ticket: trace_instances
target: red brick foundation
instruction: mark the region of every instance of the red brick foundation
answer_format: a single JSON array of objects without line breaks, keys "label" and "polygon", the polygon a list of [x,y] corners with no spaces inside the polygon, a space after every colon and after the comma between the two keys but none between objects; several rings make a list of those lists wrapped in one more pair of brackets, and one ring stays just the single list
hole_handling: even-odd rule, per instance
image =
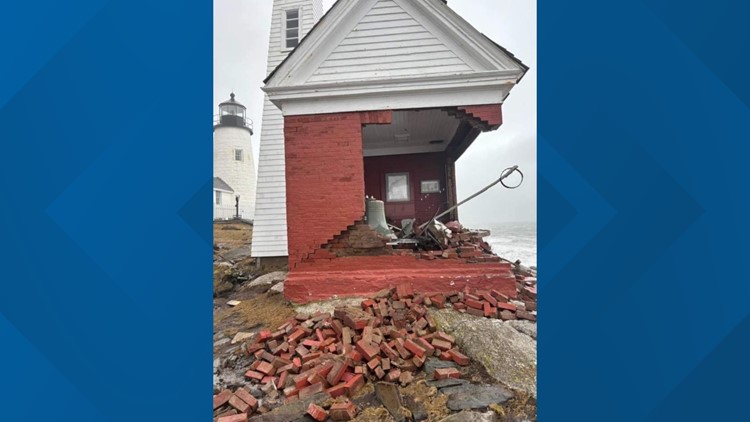
[{"label": "red brick foundation", "polygon": [[516,285],[515,278],[508,263],[466,263],[460,260],[431,260],[417,259],[411,256],[363,256],[361,257],[345,257],[301,263],[295,269],[290,271],[286,279],[284,291],[286,298],[296,303],[303,303],[327,299],[333,296],[343,297],[367,295],[405,283],[410,284],[415,292],[428,293],[441,293],[458,291],[467,286],[473,289],[494,289],[510,297],[516,297]]}]

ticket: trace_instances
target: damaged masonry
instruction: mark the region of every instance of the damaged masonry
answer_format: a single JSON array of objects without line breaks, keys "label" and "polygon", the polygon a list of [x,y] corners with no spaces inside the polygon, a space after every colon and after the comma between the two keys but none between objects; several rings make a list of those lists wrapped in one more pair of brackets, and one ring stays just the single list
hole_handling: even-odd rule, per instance
[{"label": "damaged masonry", "polygon": [[[414,382],[426,381],[427,385],[438,388],[462,386],[470,391],[472,384],[461,382],[462,368],[470,365],[470,358],[461,351],[454,336],[440,330],[427,308],[448,309],[484,318],[508,320],[524,319],[536,321],[536,279],[520,275],[516,276],[519,292],[517,301],[496,290],[474,290],[467,288],[446,294],[424,295],[416,292],[407,284],[384,290],[361,302],[359,307],[336,307],[333,313],[319,312],[312,315],[299,313],[274,330],[263,329],[243,341],[237,352],[250,362],[244,375],[251,391],[243,386],[219,391],[214,397],[214,414],[219,422],[247,421],[248,416],[264,411],[263,415],[250,420],[278,420],[286,415],[290,421],[302,416],[301,409],[317,420],[353,420],[358,410],[352,402],[368,381],[376,384],[376,389],[383,388],[380,383],[393,383],[405,387]],[[513,393],[500,387],[493,388],[502,399],[491,398],[486,402],[461,402],[458,390],[448,395],[448,408],[452,410],[482,408],[503,403],[513,397]],[[400,420],[400,405],[393,410],[386,399],[379,399],[395,420]],[[286,403],[272,411],[268,404],[281,402]],[[400,394],[396,388],[397,401],[401,402]]]}]

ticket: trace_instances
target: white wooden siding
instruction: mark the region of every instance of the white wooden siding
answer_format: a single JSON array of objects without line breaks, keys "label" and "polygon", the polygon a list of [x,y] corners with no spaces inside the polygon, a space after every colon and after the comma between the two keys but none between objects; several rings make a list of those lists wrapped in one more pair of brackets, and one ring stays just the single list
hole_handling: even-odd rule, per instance
[{"label": "white wooden siding", "polygon": [[[255,215],[252,244],[252,256],[262,257],[287,256],[286,192],[283,123],[283,117],[280,110],[265,97],[261,131]],[[298,8],[300,12],[300,36],[304,37],[323,14],[322,0],[275,0],[269,42],[267,74],[271,72],[284,60],[291,50],[284,48],[282,34],[282,21],[286,10]]]},{"label": "white wooden siding", "polygon": [[466,73],[474,71],[470,66],[398,4],[391,0],[379,0],[321,64],[306,83],[316,83],[336,81],[349,81],[422,75],[436,75]]}]

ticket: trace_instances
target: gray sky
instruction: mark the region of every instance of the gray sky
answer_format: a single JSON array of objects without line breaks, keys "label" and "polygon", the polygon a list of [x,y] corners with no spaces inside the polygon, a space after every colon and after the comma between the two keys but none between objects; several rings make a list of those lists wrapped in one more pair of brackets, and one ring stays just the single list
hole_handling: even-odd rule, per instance
[{"label": "gray sky", "polygon": [[[530,69],[519,85],[514,88],[503,106],[504,123],[498,131],[481,134],[457,163],[457,188],[460,201],[498,178],[502,169],[518,164],[526,177],[521,187],[511,191],[498,185],[460,208],[460,218],[464,224],[475,227],[497,222],[514,221],[536,221],[536,125],[537,65],[536,50],[536,0],[449,0],[448,4],[469,23],[520,58]],[[218,103],[228,98],[230,91],[235,91],[236,99],[248,107],[248,115],[254,122],[253,148],[257,162],[262,114],[263,94],[260,88],[265,75],[272,0],[214,0],[214,113],[218,113]],[[323,0],[325,10],[331,7],[335,0]]]}]

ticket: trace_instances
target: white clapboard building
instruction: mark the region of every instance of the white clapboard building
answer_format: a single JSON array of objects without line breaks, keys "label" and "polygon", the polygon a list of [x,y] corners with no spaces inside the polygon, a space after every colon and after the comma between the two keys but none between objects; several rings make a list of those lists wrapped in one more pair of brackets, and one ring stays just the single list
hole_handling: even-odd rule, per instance
[{"label": "white clapboard building", "polygon": [[[284,128],[282,112],[265,97],[261,132],[255,214],[252,244],[252,257],[287,257],[286,195],[284,147]],[[304,36],[309,32],[322,16],[323,12],[322,0],[274,0],[269,42],[267,74],[270,74],[296,47]]]}]

